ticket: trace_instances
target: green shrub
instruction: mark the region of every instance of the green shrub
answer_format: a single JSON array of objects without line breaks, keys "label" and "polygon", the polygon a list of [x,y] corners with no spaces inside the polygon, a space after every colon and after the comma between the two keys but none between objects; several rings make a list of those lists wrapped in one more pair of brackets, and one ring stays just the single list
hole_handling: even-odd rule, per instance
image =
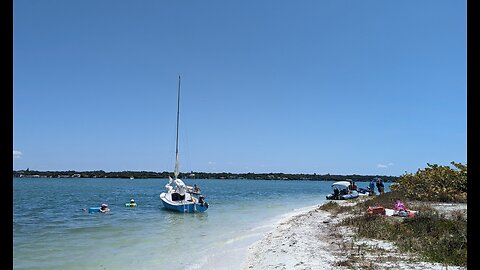
[{"label": "green shrub", "polygon": [[436,164],[431,164],[427,163],[428,167],[424,169],[419,169],[415,174],[407,173],[399,177],[398,181],[390,186],[391,190],[403,193],[408,199],[424,201],[455,202],[467,202],[467,166],[460,163],[451,162],[454,168],[447,166],[440,166]]},{"label": "green shrub", "polygon": [[325,203],[320,206],[320,209],[326,211],[333,213],[337,213],[336,214],[349,211],[354,207],[352,206],[342,206],[336,202],[332,201],[328,201],[330,202]]}]

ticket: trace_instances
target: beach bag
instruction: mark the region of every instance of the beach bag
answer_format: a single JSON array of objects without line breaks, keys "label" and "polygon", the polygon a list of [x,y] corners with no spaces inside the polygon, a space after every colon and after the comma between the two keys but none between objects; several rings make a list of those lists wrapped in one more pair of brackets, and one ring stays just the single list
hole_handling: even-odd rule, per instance
[{"label": "beach bag", "polygon": [[374,206],[376,207],[369,206],[367,210],[367,213],[372,214],[378,214],[385,215],[385,208],[381,206]]}]

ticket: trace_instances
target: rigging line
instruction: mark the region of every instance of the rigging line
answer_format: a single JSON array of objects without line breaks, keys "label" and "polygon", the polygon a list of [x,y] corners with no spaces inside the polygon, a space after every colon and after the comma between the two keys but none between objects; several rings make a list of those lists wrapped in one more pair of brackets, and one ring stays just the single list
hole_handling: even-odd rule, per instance
[{"label": "rigging line", "polygon": [[176,154],[175,173],[175,179],[178,177],[179,173],[179,158],[178,154],[179,150],[178,144],[179,130],[179,120],[180,102],[180,74],[179,76],[178,85],[178,89],[177,108],[177,118],[176,137]]}]

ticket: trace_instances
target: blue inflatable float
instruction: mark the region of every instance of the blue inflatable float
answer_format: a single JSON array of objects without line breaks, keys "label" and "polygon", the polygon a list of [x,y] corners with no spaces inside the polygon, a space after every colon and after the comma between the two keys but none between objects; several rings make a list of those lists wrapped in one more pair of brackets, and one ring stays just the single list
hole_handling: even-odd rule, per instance
[{"label": "blue inflatable float", "polygon": [[89,213],[100,212],[101,207],[90,207],[88,210]]}]

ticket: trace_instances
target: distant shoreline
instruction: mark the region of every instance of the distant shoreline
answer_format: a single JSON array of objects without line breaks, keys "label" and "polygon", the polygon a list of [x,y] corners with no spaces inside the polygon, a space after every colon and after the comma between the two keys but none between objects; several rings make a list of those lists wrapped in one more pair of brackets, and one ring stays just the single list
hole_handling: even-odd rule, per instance
[{"label": "distant shoreline", "polygon": [[[318,174],[298,174],[276,173],[228,173],[224,172],[220,173],[193,172],[186,173],[180,173],[179,177],[185,179],[239,179],[262,180],[300,180],[323,181],[340,181],[348,179],[359,182],[365,182],[370,181],[374,178],[381,178],[385,182],[395,182],[399,176],[375,175],[356,175],[358,174],[346,175]],[[13,178],[117,178],[136,179],[167,178],[174,174],[171,172],[126,171],[117,172],[93,171],[37,171],[36,170],[23,170],[13,171]]]}]

